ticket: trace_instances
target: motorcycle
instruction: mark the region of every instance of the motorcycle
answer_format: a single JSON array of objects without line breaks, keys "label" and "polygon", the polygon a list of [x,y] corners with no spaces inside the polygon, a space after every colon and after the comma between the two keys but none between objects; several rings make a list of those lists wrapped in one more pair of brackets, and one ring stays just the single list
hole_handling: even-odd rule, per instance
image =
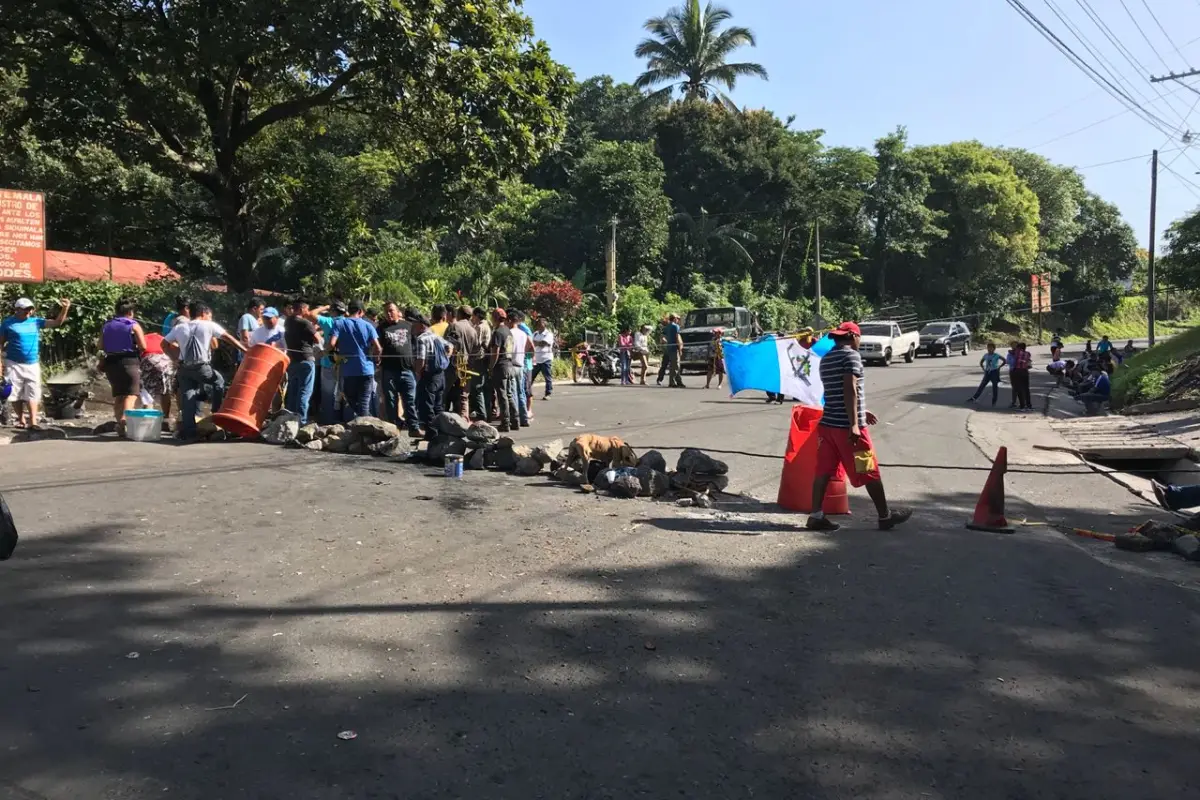
[{"label": "motorcycle", "polygon": [[620,377],[621,371],[619,356],[616,349],[601,348],[589,351],[585,357],[585,367],[588,376],[595,385],[606,385],[609,381]]}]

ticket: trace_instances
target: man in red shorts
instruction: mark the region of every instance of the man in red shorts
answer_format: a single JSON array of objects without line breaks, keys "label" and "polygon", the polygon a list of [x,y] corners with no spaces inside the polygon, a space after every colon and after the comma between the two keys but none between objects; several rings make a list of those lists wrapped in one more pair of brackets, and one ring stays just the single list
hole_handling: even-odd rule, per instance
[{"label": "man in red shorts", "polygon": [[911,518],[911,510],[889,508],[868,429],[878,421],[874,414],[866,410],[863,361],[858,351],[861,334],[859,327],[853,322],[844,322],[829,334],[836,344],[820,361],[820,374],[824,389],[825,404],[822,418],[818,426],[818,459],[813,489],[812,508],[817,510],[810,514],[807,526],[809,530],[836,531],[841,526],[827,518],[821,510],[828,483],[837,473],[840,467],[844,469],[852,486],[865,487],[875,506],[879,517],[878,523],[880,530],[890,530]]}]

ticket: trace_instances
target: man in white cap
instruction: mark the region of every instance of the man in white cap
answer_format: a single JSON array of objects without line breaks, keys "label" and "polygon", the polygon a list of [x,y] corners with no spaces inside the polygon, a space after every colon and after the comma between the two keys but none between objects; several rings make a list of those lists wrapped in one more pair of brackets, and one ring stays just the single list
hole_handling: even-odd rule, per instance
[{"label": "man in white cap", "polygon": [[[56,317],[48,320],[34,315],[34,304],[29,298],[21,297],[14,304],[14,313],[0,321],[0,344],[4,357],[0,365],[0,381],[7,380],[12,384],[11,398],[17,413],[16,426],[22,428],[25,424],[36,429],[38,421],[38,406],[41,395],[40,346],[40,331],[45,328],[56,328],[64,323],[70,307],[70,299],[59,300],[60,307]],[[27,407],[28,411],[27,424],[24,412]]]}]

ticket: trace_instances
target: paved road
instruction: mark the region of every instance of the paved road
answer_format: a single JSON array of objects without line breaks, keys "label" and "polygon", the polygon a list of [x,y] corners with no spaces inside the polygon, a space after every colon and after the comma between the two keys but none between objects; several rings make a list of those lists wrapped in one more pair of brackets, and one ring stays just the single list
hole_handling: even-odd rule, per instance
[{"label": "paved road", "polygon": [[[1116,568],[1042,527],[1007,537],[968,533],[961,526],[984,480],[978,472],[893,469],[886,472],[892,497],[919,508],[912,527],[885,535],[873,530],[864,498],[855,496],[856,523],[834,536],[808,535],[782,514],[692,514],[662,505],[580,495],[536,480],[479,474],[457,485],[415,467],[243,445],[172,447],[76,441],[9,446],[0,460],[0,482],[25,534],[16,558],[0,566],[0,698],[0,798],[739,798],[1182,798],[1199,796],[1197,594],[1156,577]],[[788,410],[710,392],[565,386],[539,413],[530,441],[587,429],[619,432],[640,448],[692,445],[766,455],[782,452]],[[868,398],[883,419],[877,441],[883,461],[978,466],[988,463],[965,436],[974,358],[870,369]],[[1014,478],[1013,510],[1035,514],[1047,484],[1058,498],[1102,497],[1103,478]],[[735,489],[773,500],[779,461],[730,454]]]}]

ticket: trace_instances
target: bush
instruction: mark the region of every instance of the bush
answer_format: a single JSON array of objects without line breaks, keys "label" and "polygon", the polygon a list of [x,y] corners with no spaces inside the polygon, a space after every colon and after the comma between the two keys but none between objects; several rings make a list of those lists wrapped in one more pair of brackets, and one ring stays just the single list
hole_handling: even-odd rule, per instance
[{"label": "bush", "polygon": [[793,301],[778,297],[759,297],[750,308],[758,317],[764,331],[789,333],[798,330],[811,324],[811,308],[807,301]]},{"label": "bush", "polygon": [[1124,364],[1114,372],[1112,383],[1112,405],[1114,409],[1126,405],[1162,399],[1168,381],[1187,361],[1200,353],[1200,328],[1193,328],[1125,360]]},{"label": "bush", "polygon": [[545,282],[535,282],[530,285],[528,291],[530,307],[540,315],[560,325],[578,312],[583,302],[583,293],[568,281],[556,280]]}]

